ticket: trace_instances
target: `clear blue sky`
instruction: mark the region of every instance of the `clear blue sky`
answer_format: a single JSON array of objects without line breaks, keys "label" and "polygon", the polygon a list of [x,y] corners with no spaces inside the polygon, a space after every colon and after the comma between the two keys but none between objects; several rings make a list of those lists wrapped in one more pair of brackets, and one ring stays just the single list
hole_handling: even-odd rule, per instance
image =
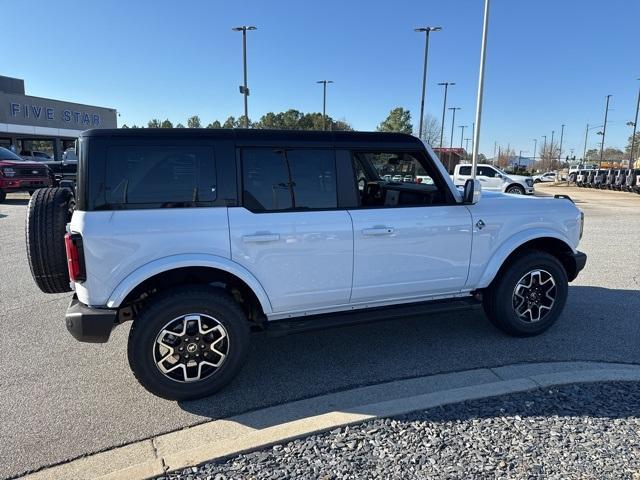
[{"label": "clear blue sky", "polygon": [[[335,118],[348,120],[355,129],[372,130],[396,105],[410,109],[417,129],[424,37],[412,30],[418,25],[441,25],[445,30],[432,34],[426,110],[440,118],[443,90],[435,84],[446,80],[458,83],[450,89],[449,106],[460,106],[455,123],[471,125],[474,116],[482,18],[482,0],[309,1],[113,0],[2,0],[2,74],[24,78],[28,94],[117,108],[121,123],[144,125],[152,117],[186,123],[186,117],[198,113],[204,123],[242,114],[242,98],[237,89],[242,80],[241,34],[230,31],[234,25],[255,24],[260,29],[248,35],[250,117],[256,119],[266,112],[294,108],[305,111],[321,111],[321,86],[314,81],[326,78],[336,81],[329,88],[327,112]],[[633,118],[640,74],[640,2],[633,0],[493,0],[490,22],[481,151],[492,157],[494,142],[533,154],[533,138],[559,133],[561,123],[566,123],[565,152],[574,147],[578,156],[582,151],[585,123],[602,124],[606,94],[613,94],[606,145],[624,147],[631,130],[624,124]],[[600,137],[590,134],[589,147],[595,146]],[[455,143],[459,143],[460,130],[456,128]]]}]

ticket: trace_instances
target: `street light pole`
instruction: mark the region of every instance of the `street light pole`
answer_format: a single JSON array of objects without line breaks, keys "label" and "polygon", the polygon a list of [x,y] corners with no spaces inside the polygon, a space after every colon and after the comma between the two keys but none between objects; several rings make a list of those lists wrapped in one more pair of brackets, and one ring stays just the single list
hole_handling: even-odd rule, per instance
[{"label": "street light pole", "polygon": [[536,160],[537,146],[537,139],[533,139],[534,143],[533,157],[533,161],[535,165]]},{"label": "street light pole", "polygon": [[418,135],[421,139],[423,135],[424,109],[426,90],[427,68],[430,32],[435,31],[440,31],[443,29],[440,27],[419,27],[414,29],[414,31],[419,32],[425,32],[425,40],[424,61],[423,70],[422,89],[421,100],[420,115],[419,130]]},{"label": "street light pole", "polygon": [[465,141],[465,151],[468,152],[470,138],[466,138]]},{"label": "street light pole", "polygon": [[318,81],[315,83],[322,84],[323,84],[323,106],[322,121],[323,131],[327,130],[326,129],[326,94],[327,84],[334,83],[332,80],[320,80],[322,81]]},{"label": "street light pole", "polygon": [[453,146],[453,139],[454,133],[455,119],[456,111],[461,109],[461,107],[449,107],[449,110],[452,110],[453,115],[452,116],[451,139],[450,137],[450,147],[452,150]]},{"label": "street light pole", "polygon": [[608,113],[610,97],[613,95],[607,95],[606,97],[606,101],[605,114],[602,134],[602,138],[600,152],[600,161],[599,165],[600,169],[602,166],[604,145],[606,132]]},{"label": "street light pole", "polygon": [[445,118],[446,112],[447,96],[448,88],[451,84],[451,86],[455,85],[455,82],[442,82],[437,84],[445,87],[444,96],[443,109],[441,127],[440,144],[440,148],[443,148],[443,137]]},{"label": "street light pole", "polygon": [[243,39],[243,57],[244,77],[244,81],[243,86],[240,87],[240,93],[244,95],[244,127],[248,128],[249,123],[248,114],[248,100],[249,90],[247,84],[247,66],[246,43],[246,32],[258,29],[254,26],[241,26],[232,28],[233,31],[241,31]]},{"label": "street light pole", "polygon": [[462,125],[458,127],[461,128],[461,139],[460,146],[461,150],[463,148],[464,134],[464,129],[468,127],[467,125]]},{"label": "street light pole", "polygon": [[637,105],[636,109],[635,118],[633,125],[633,132],[632,136],[630,152],[629,167],[630,169],[634,168],[634,164],[633,157],[635,147],[636,133],[638,121],[638,117],[640,108],[640,89],[639,87]]},{"label": "street light pole", "polygon": [[482,41],[479,74],[476,112],[473,133],[472,173],[472,179],[476,180],[476,174],[481,123],[482,105],[483,96],[484,76],[486,57],[486,48],[488,29],[490,0],[485,0]]},{"label": "street light pole", "polygon": [[563,124],[561,126],[561,133],[559,149],[558,157],[558,161],[560,164],[561,160],[562,151],[563,141],[564,127],[567,125]]}]

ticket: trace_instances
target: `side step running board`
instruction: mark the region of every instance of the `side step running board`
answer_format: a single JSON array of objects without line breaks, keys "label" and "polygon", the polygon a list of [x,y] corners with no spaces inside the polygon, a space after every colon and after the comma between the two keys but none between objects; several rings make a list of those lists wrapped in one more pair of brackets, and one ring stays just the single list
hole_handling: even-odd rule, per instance
[{"label": "side step running board", "polygon": [[432,301],[366,309],[328,314],[299,317],[283,320],[266,321],[263,333],[269,336],[283,336],[298,333],[350,325],[383,321],[406,317],[436,314],[446,312],[467,310],[478,308],[482,303],[472,296],[466,298]]}]

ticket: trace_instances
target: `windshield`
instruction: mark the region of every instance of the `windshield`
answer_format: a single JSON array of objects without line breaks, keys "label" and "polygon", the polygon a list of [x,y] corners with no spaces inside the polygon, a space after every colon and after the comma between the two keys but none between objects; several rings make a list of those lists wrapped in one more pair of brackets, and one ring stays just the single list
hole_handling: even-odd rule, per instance
[{"label": "windshield", "polygon": [[22,161],[26,161],[11,151],[3,147],[0,147],[0,160]]}]

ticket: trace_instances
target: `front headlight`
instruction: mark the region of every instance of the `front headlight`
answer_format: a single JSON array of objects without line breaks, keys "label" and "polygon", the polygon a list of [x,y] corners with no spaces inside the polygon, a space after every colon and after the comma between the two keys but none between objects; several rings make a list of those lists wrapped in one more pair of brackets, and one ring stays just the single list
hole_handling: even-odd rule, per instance
[{"label": "front headlight", "polygon": [[9,167],[5,167],[1,169],[1,170],[4,176],[8,177],[12,177],[15,175],[15,171],[13,168]]}]

